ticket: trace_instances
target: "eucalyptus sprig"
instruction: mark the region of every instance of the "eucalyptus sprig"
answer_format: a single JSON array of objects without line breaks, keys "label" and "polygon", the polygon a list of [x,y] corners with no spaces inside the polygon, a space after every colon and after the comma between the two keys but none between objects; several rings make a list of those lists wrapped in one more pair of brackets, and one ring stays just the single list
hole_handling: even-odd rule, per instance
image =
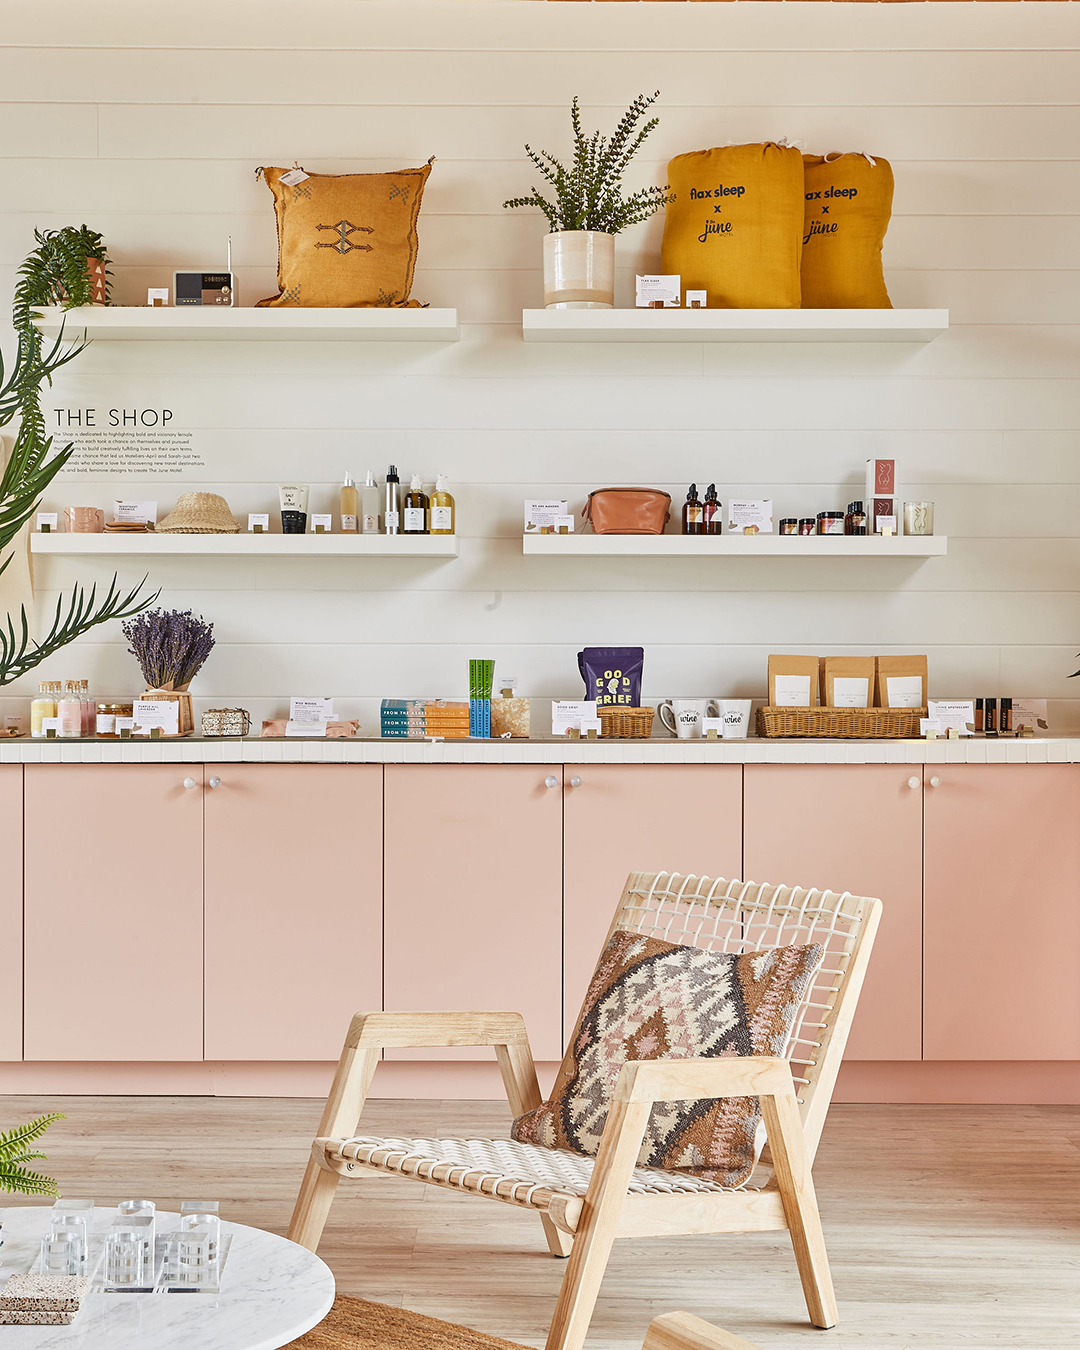
[{"label": "eucalyptus sprig", "polygon": [[529,195],[504,201],[503,208],[536,207],[546,216],[551,232],[589,230],[614,234],[648,219],[670,199],[667,186],[642,188],[624,197],[621,178],[645,139],[660,122],[655,116],[638,128],[639,121],[659,95],[657,90],[652,96],[638,95],[623,115],[610,139],[596,131],[590,137],[583,131],[577,95],[570,106],[574,145],[572,165],[568,168],[546,150],[536,152],[526,143],[525,152],[555,193],[554,202],[547,199],[536,186]]},{"label": "eucalyptus sprig", "polygon": [[64,1114],[50,1113],[39,1117],[25,1124],[0,1134],[0,1191],[17,1192],[29,1195],[59,1196],[59,1189],[55,1179],[36,1172],[24,1166],[27,1162],[47,1158],[44,1153],[28,1150],[45,1132],[52,1123],[65,1118]]}]

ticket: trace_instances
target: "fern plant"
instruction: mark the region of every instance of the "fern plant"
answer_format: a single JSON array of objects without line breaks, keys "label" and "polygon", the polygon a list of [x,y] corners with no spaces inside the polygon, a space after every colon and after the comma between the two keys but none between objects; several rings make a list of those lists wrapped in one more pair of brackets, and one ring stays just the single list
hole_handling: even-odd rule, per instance
[{"label": "fern plant", "polygon": [[[19,269],[12,319],[19,340],[14,363],[9,373],[0,352],[0,428],[19,419],[13,447],[0,477],[0,554],[11,543],[36,509],[45,490],[71,457],[72,444],[53,452],[53,439],[48,435],[41,406],[42,386],[51,383],[54,372],[80,354],[85,342],[65,342],[63,331],[48,345],[32,321],[39,308],[60,302],[67,309],[88,302],[91,284],[86,265],[91,257],[109,264],[100,235],[84,226],[34,233],[37,246]],[[0,622],[0,687],[8,684],[93,627],[112,619],[129,617],[152,603],[156,596],[141,596],[144,581],[128,593],[118,590],[116,575],[100,605],[94,587],[88,595],[77,585],[67,601],[61,595],[48,635],[40,642],[31,639],[26,608]],[[0,558],[0,574],[9,566],[12,554]]]},{"label": "fern plant", "polygon": [[28,1150],[45,1132],[52,1123],[65,1118],[61,1113],[50,1113],[0,1134],[0,1191],[17,1192],[24,1194],[55,1197],[59,1195],[59,1188],[54,1178],[41,1174],[26,1167],[27,1162],[47,1158],[44,1153]]},{"label": "fern plant", "polygon": [[575,146],[572,162],[568,168],[547,151],[536,152],[526,143],[525,152],[555,193],[552,202],[535,186],[529,195],[504,201],[504,208],[538,207],[545,216],[552,232],[588,230],[614,234],[648,219],[669,200],[668,187],[647,187],[624,196],[622,177],[638,150],[660,120],[653,116],[638,129],[638,123],[659,96],[659,90],[650,96],[640,95],[632,102],[610,138],[597,131],[588,137],[582,129],[578,97],[574,97],[570,111]]}]

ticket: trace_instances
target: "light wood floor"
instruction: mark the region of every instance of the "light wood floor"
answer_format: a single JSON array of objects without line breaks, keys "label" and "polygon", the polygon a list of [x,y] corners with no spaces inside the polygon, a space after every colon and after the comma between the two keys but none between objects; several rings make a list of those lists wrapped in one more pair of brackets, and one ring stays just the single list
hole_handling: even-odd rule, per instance
[{"label": "light wood floor", "polygon": [[[815,1172],[840,1306],[839,1328],[825,1333],[809,1327],[786,1235],[762,1234],[617,1243],[592,1326],[589,1350],[638,1350],[647,1321],[661,1312],[685,1308],[772,1350],[811,1346],[871,1350],[1054,1350],[1080,1347],[1080,1107],[834,1106]],[[143,1196],[167,1207],[186,1197],[219,1196],[223,1216],[283,1233],[321,1107],[313,1100],[0,1097],[0,1129],[49,1109],[68,1113],[47,1137],[48,1166],[69,1196],[92,1194],[101,1203]],[[342,1183],[320,1253],[335,1271],[339,1290],[445,1318],[532,1346],[542,1346],[564,1265],[547,1255],[538,1218],[501,1206],[395,1178]],[[375,1102],[365,1112],[365,1128],[377,1133],[505,1134],[508,1112],[492,1102]]]}]

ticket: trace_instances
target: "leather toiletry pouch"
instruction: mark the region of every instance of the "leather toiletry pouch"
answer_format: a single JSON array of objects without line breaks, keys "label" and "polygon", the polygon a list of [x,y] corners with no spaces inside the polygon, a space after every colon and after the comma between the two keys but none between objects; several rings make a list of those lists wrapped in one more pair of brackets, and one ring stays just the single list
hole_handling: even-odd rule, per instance
[{"label": "leather toiletry pouch", "polygon": [[600,489],[590,493],[582,514],[597,534],[661,534],[670,516],[671,496],[666,492],[654,489],[634,487]]},{"label": "leather toiletry pouch", "polygon": [[419,302],[409,299],[417,253],[417,219],[431,164],[395,172],[334,175],[312,173],[295,182],[297,172],[273,167],[262,169],[262,176],[273,194],[278,234],[278,295],[259,301],[256,307],[416,307]]}]

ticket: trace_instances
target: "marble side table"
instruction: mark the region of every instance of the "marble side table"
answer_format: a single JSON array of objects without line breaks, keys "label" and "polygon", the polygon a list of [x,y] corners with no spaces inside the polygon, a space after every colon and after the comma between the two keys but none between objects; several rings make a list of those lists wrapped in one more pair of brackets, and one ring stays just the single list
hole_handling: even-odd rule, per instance
[{"label": "marble side table", "polygon": [[[106,1294],[100,1291],[100,1270],[75,1321],[69,1326],[5,1326],[0,1329],[3,1350],[193,1350],[276,1350],[317,1325],[331,1309],[336,1287],[331,1270],[314,1254],[278,1235],[222,1220],[222,1237],[232,1236],[218,1294]],[[25,1206],[0,1209],[4,1240],[0,1253],[0,1286],[10,1274],[29,1270],[37,1257],[50,1217],[50,1208]],[[91,1231],[92,1255],[114,1219],[116,1210],[97,1208]],[[179,1227],[179,1214],[158,1212],[158,1233]]]}]

